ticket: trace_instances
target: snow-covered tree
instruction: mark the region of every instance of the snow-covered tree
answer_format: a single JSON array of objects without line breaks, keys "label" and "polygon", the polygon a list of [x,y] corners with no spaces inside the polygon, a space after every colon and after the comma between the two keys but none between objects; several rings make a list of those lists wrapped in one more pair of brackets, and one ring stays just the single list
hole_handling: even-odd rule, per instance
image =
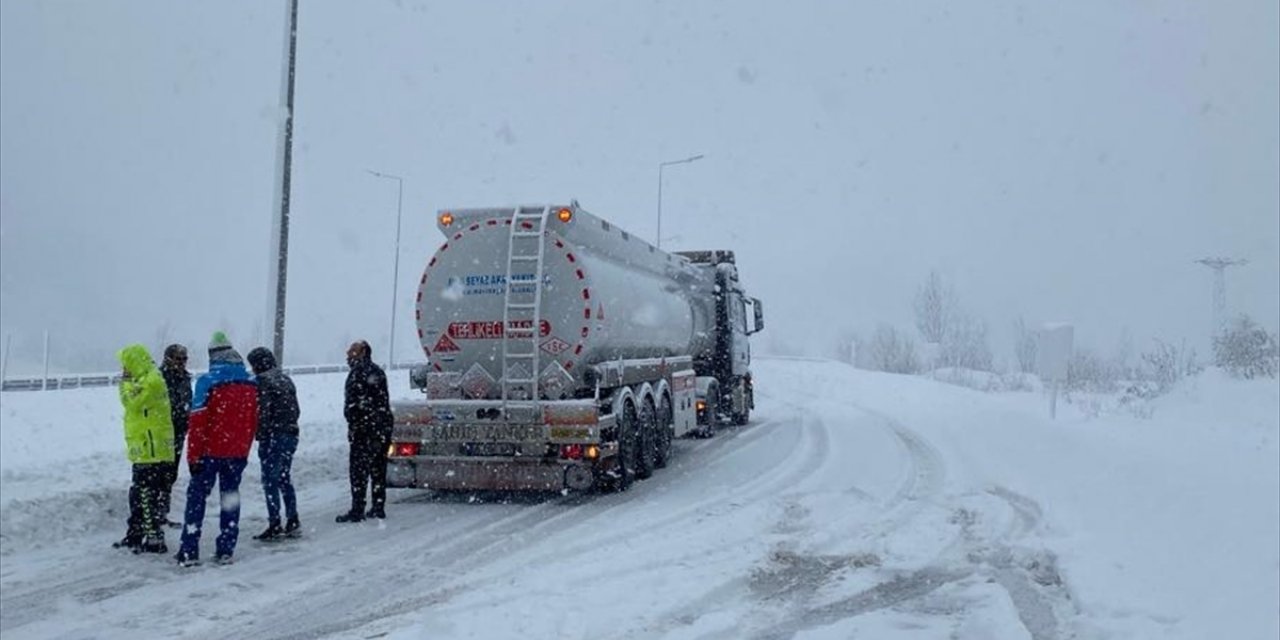
[{"label": "snow-covered tree", "polygon": [[941,343],[956,314],[956,297],[951,286],[945,283],[936,270],[931,270],[926,280],[916,294],[914,305],[916,326],[924,340],[931,343]]}]

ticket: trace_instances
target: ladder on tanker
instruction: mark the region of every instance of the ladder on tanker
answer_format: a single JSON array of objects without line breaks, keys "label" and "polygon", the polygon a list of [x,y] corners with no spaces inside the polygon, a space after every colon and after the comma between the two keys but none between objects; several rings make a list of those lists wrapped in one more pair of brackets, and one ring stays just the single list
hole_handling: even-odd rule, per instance
[{"label": "ladder on tanker", "polygon": [[503,313],[503,375],[501,385],[504,416],[511,416],[510,408],[537,409],[539,397],[538,386],[543,266],[545,245],[544,236],[547,220],[553,208],[546,207],[517,207],[512,214]]}]

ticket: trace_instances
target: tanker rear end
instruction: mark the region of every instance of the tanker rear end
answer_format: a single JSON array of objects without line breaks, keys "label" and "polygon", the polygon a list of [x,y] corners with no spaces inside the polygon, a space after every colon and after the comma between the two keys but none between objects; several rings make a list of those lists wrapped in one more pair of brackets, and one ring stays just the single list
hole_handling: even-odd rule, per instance
[{"label": "tanker rear end", "polygon": [[694,355],[713,353],[718,346],[717,270],[660,250],[572,204],[440,211],[437,223],[447,239],[428,264],[421,280],[416,303],[417,327],[429,365],[412,376],[427,398],[395,405],[396,424],[388,472],[388,485],[449,490],[584,490],[603,485],[624,488],[634,479],[646,477],[669,460],[672,438],[697,430],[698,384]]}]

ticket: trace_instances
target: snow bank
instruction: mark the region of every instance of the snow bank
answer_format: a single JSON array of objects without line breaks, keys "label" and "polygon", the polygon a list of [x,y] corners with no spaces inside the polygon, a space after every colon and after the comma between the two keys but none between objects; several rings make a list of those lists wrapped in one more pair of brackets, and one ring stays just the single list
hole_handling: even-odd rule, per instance
[{"label": "snow bank", "polygon": [[1103,635],[1139,638],[1277,637],[1280,631],[1280,388],[1275,380],[1235,381],[1216,369],[1183,381],[1167,394],[1152,401],[1142,415],[1095,413],[1084,404],[1058,403],[1058,421],[1049,421],[1045,394],[986,394],[919,378],[853,371],[831,364],[832,393],[845,393],[858,404],[895,417],[926,435],[938,446],[965,460],[973,481],[993,486],[1017,487],[1044,508],[1046,542],[1059,552],[1063,571],[1086,618],[1094,620]]}]

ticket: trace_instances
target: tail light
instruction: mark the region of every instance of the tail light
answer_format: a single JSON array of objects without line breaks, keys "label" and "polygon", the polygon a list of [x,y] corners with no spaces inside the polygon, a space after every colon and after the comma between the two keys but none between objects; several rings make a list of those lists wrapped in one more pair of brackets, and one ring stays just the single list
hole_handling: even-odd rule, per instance
[{"label": "tail light", "polygon": [[419,443],[413,442],[396,442],[391,444],[390,451],[388,452],[390,456],[405,457],[413,457],[418,455],[420,448]]},{"label": "tail light", "polygon": [[566,444],[560,446],[560,457],[564,459],[578,460],[583,458],[584,452],[584,446],[580,444]]}]

